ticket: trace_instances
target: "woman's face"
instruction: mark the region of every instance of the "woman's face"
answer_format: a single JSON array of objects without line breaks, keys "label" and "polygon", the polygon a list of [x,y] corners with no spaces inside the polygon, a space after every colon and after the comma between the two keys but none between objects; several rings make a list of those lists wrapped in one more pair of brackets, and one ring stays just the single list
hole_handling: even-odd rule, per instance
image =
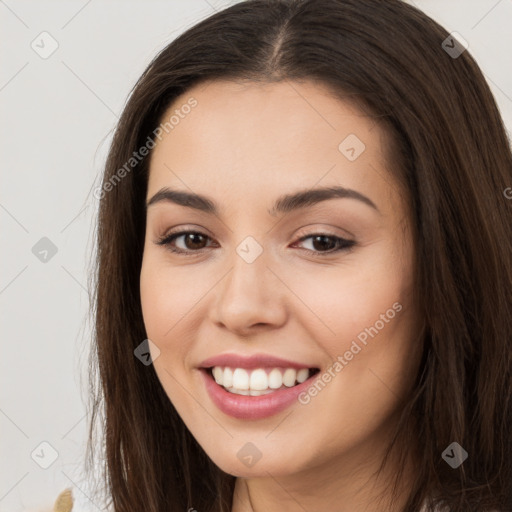
[{"label": "woman's face", "polygon": [[[419,352],[416,310],[412,302],[414,251],[409,213],[403,202],[404,195],[387,170],[384,132],[362,112],[332,96],[319,84],[290,82],[264,84],[215,81],[193,88],[176,100],[162,121],[175,116],[156,142],[150,161],[146,238],[140,279],[143,316],[158,378],[183,421],[212,460],[224,471],[238,476],[283,476],[315,469],[316,476],[353,471],[363,461],[367,463],[379,454],[417,370]],[[315,191],[337,187],[354,191],[345,195]],[[178,232],[199,232],[177,236],[166,246],[156,242]],[[164,190],[182,193],[181,199],[174,195],[156,194]],[[212,372],[223,386],[213,380]],[[207,361],[220,356],[229,358]]]}]

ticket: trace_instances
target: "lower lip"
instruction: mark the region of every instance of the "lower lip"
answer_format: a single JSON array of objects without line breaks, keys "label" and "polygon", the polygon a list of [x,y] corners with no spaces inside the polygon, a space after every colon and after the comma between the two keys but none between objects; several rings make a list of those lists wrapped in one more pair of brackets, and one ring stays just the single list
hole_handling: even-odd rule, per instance
[{"label": "lower lip", "polygon": [[207,391],[215,405],[224,413],[239,419],[252,420],[269,417],[282,411],[298,400],[298,395],[309,387],[314,379],[317,377],[317,373],[312,376],[302,383],[295,386],[270,393],[265,395],[255,396],[240,395],[228,392],[221,386],[216,383],[208,370],[203,368],[199,370],[203,377]]}]

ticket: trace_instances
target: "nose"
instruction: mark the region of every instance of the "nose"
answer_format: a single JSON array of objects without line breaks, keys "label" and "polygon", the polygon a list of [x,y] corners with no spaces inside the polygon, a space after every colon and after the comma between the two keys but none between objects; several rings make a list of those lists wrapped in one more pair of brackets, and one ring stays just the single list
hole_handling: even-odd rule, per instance
[{"label": "nose", "polygon": [[245,260],[234,250],[229,262],[230,268],[225,276],[214,289],[215,299],[210,311],[210,319],[219,326],[243,337],[262,330],[280,328],[287,320],[286,295],[287,288],[280,279],[266,256],[265,251],[250,263]]}]

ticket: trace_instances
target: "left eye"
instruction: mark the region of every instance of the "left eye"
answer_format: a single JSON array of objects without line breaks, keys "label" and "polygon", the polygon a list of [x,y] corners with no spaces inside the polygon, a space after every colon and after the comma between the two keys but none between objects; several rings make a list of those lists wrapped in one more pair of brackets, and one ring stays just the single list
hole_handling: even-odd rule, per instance
[{"label": "left eye", "polygon": [[[195,231],[182,231],[160,238],[156,243],[159,245],[165,246],[172,252],[186,255],[190,255],[201,252],[205,248],[204,243],[212,238],[202,233]],[[312,239],[312,243],[313,249],[305,249],[316,255],[330,254],[342,251],[347,251],[355,245],[355,241],[342,238],[329,234],[318,233],[305,236],[299,239],[298,243],[306,241],[304,240]],[[181,248],[176,246],[174,242],[182,238],[185,247]]]},{"label": "left eye", "polygon": [[314,249],[322,248],[328,250],[313,250],[312,253],[327,253],[329,254],[347,250],[351,248],[355,245],[355,241],[342,238],[334,235],[326,234],[313,234],[300,238],[299,243],[309,239],[312,239],[311,243]]}]

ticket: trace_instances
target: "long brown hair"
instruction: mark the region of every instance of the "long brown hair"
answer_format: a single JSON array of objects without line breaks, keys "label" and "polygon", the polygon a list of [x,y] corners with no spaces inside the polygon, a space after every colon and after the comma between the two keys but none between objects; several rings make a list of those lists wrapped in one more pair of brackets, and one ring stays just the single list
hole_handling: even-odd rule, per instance
[{"label": "long brown hair", "polygon": [[[496,104],[481,72],[469,52],[451,39],[447,31],[416,8],[395,0],[247,0],[216,13],[184,32],[153,59],[132,90],[117,127],[105,167],[97,228],[97,254],[94,286],[95,337],[90,362],[91,415],[86,466],[94,472],[96,436],[105,436],[101,445],[103,465],[102,482],[115,512],[212,511],[230,511],[235,477],[222,471],[212,462],[188,431],[163,389],[152,366],[144,366],[134,355],[134,350],[147,338],[141,310],[139,281],[145,234],[145,206],[149,157],[125,164],[152,136],[169,104],[178,96],[203,80],[225,79],[262,81],[315,80],[329,87],[343,98],[350,98],[385,127],[392,143],[390,172],[406,189],[415,227],[416,264],[415,289],[424,324],[421,336],[423,355],[417,379],[405,403],[389,451],[405,461],[408,453],[417,453],[416,474],[404,511],[417,512],[427,496],[431,505],[447,505],[452,512],[512,510],[512,201],[503,191],[512,186],[512,158],[506,132]],[[460,444],[469,456],[458,468],[452,468],[441,456],[452,441]],[[454,47],[463,53],[457,56],[447,50]],[[403,475],[398,471],[394,493]]]}]

